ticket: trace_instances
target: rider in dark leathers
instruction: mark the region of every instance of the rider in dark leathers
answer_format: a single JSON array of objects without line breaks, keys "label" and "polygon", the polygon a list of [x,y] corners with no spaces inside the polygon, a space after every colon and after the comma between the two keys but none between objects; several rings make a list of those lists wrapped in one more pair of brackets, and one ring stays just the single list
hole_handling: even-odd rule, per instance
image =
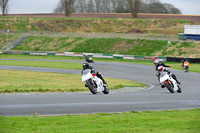
[{"label": "rider in dark leathers", "polygon": [[96,70],[91,66],[87,63],[83,63],[83,69],[81,72],[81,76],[83,74],[83,70],[87,69],[90,69],[92,73],[95,73],[99,79],[100,78],[103,82],[104,86],[108,85],[107,84],[102,75],[101,72],[99,72]]},{"label": "rider in dark leathers", "polygon": [[163,60],[159,60],[159,62],[156,66],[156,71],[158,71],[158,67],[160,66],[167,67],[172,67],[170,65],[166,65],[161,61]]}]

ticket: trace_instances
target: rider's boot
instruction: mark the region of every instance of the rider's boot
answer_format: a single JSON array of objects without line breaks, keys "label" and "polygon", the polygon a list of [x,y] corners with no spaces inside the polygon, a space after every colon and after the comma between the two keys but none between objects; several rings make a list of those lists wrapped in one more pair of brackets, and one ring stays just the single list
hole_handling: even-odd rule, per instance
[{"label": "rider's boot", "polygon": [[107,84],[102,75],[100,74],[96,75],[103,81],[103,86],[106,87],[107,85]]},{"label": "rider's boot", "polygon": [[176,82],[180,85],[181,84],[176,78]]}]

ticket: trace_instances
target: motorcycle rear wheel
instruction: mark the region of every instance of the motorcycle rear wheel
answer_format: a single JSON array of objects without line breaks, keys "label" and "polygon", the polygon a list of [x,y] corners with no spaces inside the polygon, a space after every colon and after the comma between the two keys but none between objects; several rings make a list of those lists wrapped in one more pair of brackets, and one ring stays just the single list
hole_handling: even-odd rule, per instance
[{"label": "motorcycle rear wheel", "polygon": [[170,92],[173,93],[174,93],[174,91],[169,83],[165,83],[165,85]]},{"label": "motorcycle rear wheel", "polygon": [[97,94],[97,88],[93,85],[91,81],[88,81],[87,83],[88,87],[92,94]]}]

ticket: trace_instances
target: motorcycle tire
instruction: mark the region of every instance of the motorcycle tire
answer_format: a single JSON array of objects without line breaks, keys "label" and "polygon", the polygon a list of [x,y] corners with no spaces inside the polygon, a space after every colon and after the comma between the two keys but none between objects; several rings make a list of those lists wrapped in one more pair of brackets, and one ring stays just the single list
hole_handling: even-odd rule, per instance
[{"label": "motorcycle tire", "polygon": [[87,85],[92,94],[97,94],[97,88],[93,85],[91,81],[89,81],[88,80]]},{"label": "motorcycle tire", "polygon": [[107,85],[104,87],[104,89],[103,93],[105,94],[109,94],[109,89]]},{"label": "motorcycle tire", "polygon": [[174,91],[169,83],[165,83],[165,85],[170,92],[173,93],[174,93]]}]

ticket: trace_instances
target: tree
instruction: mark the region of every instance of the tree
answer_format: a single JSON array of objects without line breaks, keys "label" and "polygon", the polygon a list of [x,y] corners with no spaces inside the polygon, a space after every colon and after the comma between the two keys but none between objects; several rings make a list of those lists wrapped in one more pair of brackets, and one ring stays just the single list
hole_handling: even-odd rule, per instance
[{"label": "tree", "polygon": [[64,13],[65,12],[64,1],[62,0],[60,0],[53,12],[56,13]]},{"label": "tree", "polygon": [[171,4],[166,3],[164,4],[163,4],[166,9],[168,14],[181,14],[181,11],[177,8],[176,8]]},{"label": "tree", "polygon": [[66,17],[71,16],[72,13],[74,8],[74,4],[75,0],[64,0],[65,12],[65,16],[68,16]]},{"label": "tree", "polygon": [[3,17],[4,16],[8,13],[8,1],[10,0],[0,0],[0,6],[2,13]]},{"label": "tree", "polygon": [[54,9],[54,13],[60,13],[65,12],[65,16],[68,16],[66,17],[71,16],[72,13],[74,9],[74,4],[75,0],[60,0],[58,4],[57,3],[57,7]]},{"label": "tree", "polygon": [[[140,0],[135,0],[133,3],[133,0],[128,0],[130,13],[131,13],[133,18],[137,18],[137,14],[139,11],[140,4]],[[134,5],[134,9],[133,7]]]},{"label": "tree", "polygon": [[101,0],[95,0],[96,12],[99,13],[100,12]]},{"label": "tree", "polygon": [[95,12],[94,9],[94,5],[93,0],[89,0],[88,2],[88,6],[87,10],[88,8],[87,12],[90,13]]},{"label": "tree", "polygon": [[133,0],[128,0],[130,13],[132,14],[132,18],[134,18],[133,7]]}]

